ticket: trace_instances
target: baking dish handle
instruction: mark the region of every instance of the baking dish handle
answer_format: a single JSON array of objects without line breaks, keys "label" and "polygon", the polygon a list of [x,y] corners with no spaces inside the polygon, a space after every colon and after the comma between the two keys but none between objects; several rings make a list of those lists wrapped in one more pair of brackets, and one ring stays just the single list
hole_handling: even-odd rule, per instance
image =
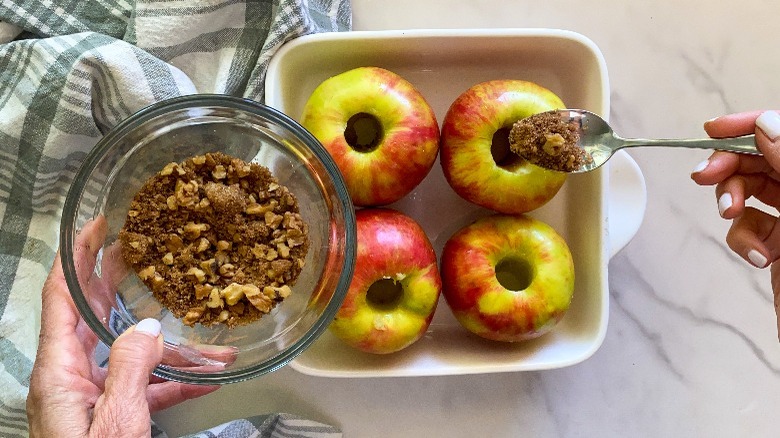
[{"label": "baking dish handle", "polygon": [[644,217],[647,200],[647,191],[644,177],[636,161],[625,151],[619,151],[609,160],[608,231],[608,236],[610,252],[610,258],[614,256],[629,243],[639,230]]}]

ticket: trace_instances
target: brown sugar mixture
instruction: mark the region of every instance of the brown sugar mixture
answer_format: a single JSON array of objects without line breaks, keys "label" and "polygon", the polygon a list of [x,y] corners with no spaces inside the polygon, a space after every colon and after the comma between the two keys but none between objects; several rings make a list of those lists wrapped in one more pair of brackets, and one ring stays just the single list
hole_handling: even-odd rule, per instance
[{"label": "brown sugar mixture", "polygon": [[510,149],[516,154],[536,165],[553,170],[565,172],[576,171],[592,161],[592,157],[585,150],[578,146],[579,134],[577,127],[562,120],[554,110],[534,115],[518,121],[513,124],[509,137]]},{"label": "brown sugar mixture", "polygon": [[145,183],[133,199],[124,225],[118,236],[125,261],[131,266],[160,303],[189,326],[199,323],[205,326],[223,323],[232,328],[258,320],[291,293],[291,287],[301,272],[309,245],[307,225],[300,216],[297,198],[263,166],[219,153],[208,153],[177,163],[170,163]]}]

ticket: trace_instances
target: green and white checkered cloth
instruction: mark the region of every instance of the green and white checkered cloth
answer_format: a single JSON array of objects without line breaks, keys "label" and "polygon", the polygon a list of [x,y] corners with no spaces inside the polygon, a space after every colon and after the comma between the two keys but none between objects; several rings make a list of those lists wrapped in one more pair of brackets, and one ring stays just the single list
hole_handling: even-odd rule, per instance
[{"label": "green and white checkered cloth", "polygon": [[153,102],[179,95],[197,93],[223,93],[263,101],[264,78],[270,59],[282,44],[304,34],[350,30],[351,24],[350,0],[0,0],[0,437],[27,436],[25,405],[32,365],[36,352],[40,318],[40,292],[57,250],[60,218],[64,199],[72,179],[85,155],[108,129],[127,116]]}]

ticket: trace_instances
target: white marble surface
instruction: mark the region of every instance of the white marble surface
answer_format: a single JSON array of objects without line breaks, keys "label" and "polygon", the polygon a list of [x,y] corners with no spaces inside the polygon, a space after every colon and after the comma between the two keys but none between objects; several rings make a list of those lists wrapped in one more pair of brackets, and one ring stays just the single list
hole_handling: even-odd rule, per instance
[{"label": "white marble surface", "polygon": [[[636,237],[609,265],[610,297],[609,329],[605,341],[595,355],[579,365],[552,371],[465,376],[373,379],[331,379],[306,376],[287,368],[249,382],[229,386],[207,397],[172,408],[154,417],[172,436],[193,431],[237,417],[277,411],[290,412],[341,426],[347,437],[520,437],[666,436],[687,437],[778,436],[780,425],[776,412],[780,402],[780,345],[776,334],[768,270],[753,269],[730,252],[723,241],[729,224],[718,216],[713,190],[696,186],[689,178],[689,172],[708,152],[643,149],[631,152],[645,174],[648,193],[647,215]],[[430,28],[543,27],[575,30],[594,40],[607,60],[612,89],[612,123],[622,135],[644,137],[703,136],[702,121],[735,110],[780,108],[780,58],[775,30],[780,16],[780,3],[773,0],[710,1],[700,0],[655,1],[596,0],[586,2],[497,0],[353,0],[355,30]]]}]

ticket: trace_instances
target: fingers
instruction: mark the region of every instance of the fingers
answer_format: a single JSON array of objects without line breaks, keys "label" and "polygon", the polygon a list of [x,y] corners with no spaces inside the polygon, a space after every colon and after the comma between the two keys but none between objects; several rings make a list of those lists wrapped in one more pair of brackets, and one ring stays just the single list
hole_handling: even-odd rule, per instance
[{"label": "fingers", "polygon": [[716,197],[718,201],[718,207],[720,215],[727,219],[733,219],[741,214],[745,205],[746,200],[753,197],[765,204],[776,208],[780,207],[780,182],[758,175],[739,175],[739,174],[725,180],[716,186]]},{"label": "fingers", "polygon": [[716,193],[717,205],[720,216],[726,219],[732,219],[742,214],[744,210],[746,197],[745,192],[746,179],[741,177],[737,176],[728,179],[716,186]]},{"label": "fingers", "polygon": [[193,385],[169,381],[150,385],[147,391],[147,398],[150,412],[154,413],[178,404],[184,401],[210,394],[221,387],[218,385]]},{"label": "fingers", "polygon": [[715,152],[709,159],[702,162],[694,168],[691,175],[695,182],[701,185],[712,185],[720,182],[734,174],[765,173],[769,174],[780,168],[780,122],[780,115],[775,111],[753,111],[722,116],[705,122],[704,129],[710,137],[719,138],[733,137],[751,134],[755,134],[757,147],[764,157],[724,152]]},{"label": "fingers", "polygon": [[765,204],[776,208],[780,207],[780,122],[780,114],[775,111],[755,111],[719,117],[705,123],[705,131],[712,137],[719,138],[740,136],[754,132],[756,147],[763,156],[750,156],[717,152],[694,168],[691,177],[698,185],[716,185],[719,213],[725,218],[734,220],[725,239],[732,250],[754,266],[763,268],[770,264],[778,338],[780,339],[780,247],[780,228],[777,217],[751,207],[745,207],[745,199],[752,196]]},{"label": "fingers", "polygon": [[201,370],[206,371],[210,369],[216,370],[223,369],[234,362],[239,352],[238,348],[231,346],[199,345],[186,346],[180,345],[175,349],[167,349],[164,353],[164,360],[166,364],[176,367],[192,369],[194,371]]},{"label": "fingers", "polygon": [[[70,296],[68,288],[64,277],[60,252],[55,257],[55,261],[42,290],[41,335],[41,339],[54,339],[60,336],[67,336],[75,330],[80,317]],[[106,229],[105,219],[101,216],[93,221],[88,222],[76,238],[74,250],[74,261],[78,270],[77,274],[80,279],[88,278],[94,268],[96,257],[105,235]]]},{"label": "fingers", "polygon": [[61,267],[61,256],[59,252],[55,256],[54,265],[42,288],[41,295],[42,302],[40,340],[41,347],[45,347],[48,339],[56,339],[60,336],[67,336],[75,332],[80,316],[70,296]]},{"label": "fingers", "polygon": [[764,268],[770,263],[776,261],[780,255],[780,227],[777,226],[778,218],[751,207],[747,207],[742,215],[735,219],[727,234],[726,241],[729,247],[737,254],[753,265],[759,268]]},{"label": "fingers", "polygon": [[780,169],[780,114],[774,111],[755,111],[719,117],[705,123],[705,128],[710,136],[732,136],[755,132],[756,145],[763,156],[717,152],[695,167],[690,177],[699,185],[717,185],[716,192],[719,212],[723,218],[733,219],[742,213],[746,199],[753,197],[770,206],[780,208],[780,173],[775,169]]},{"label": "fingers", "polygon": [[691,177],[698,185],[713,185],[721,182],[735,174],[771,174],[775,171],[770,164],[763,156],[742,154],[720,151],[716,151],[706,160],[700,163],[692,170]]},{"label": "fingers", "polygon": [[705,122],[704,127],[705,131],[710,137],[717,138],[724,138],[741,136],[750,134],[754,132],[756,119],[763,112],[759,110],[726,115]]},{"label": "fingers", "polygon": [[[143,423],[149,416],[149,405],[147,399],[147,389],[152,371],[160,362],[163,352],[163,341],[160,335],[161,327],[159,321],[152,319],[145,319],[127,330],[115,340],[110,349],[108,372],[105,382],[105,390],[95,407],[94,413],[95,419],[93,423],[99,425],[101,433],[114,433],[126,430],[129,425]],[[146,426],[148,434],[148,421]]]}]

